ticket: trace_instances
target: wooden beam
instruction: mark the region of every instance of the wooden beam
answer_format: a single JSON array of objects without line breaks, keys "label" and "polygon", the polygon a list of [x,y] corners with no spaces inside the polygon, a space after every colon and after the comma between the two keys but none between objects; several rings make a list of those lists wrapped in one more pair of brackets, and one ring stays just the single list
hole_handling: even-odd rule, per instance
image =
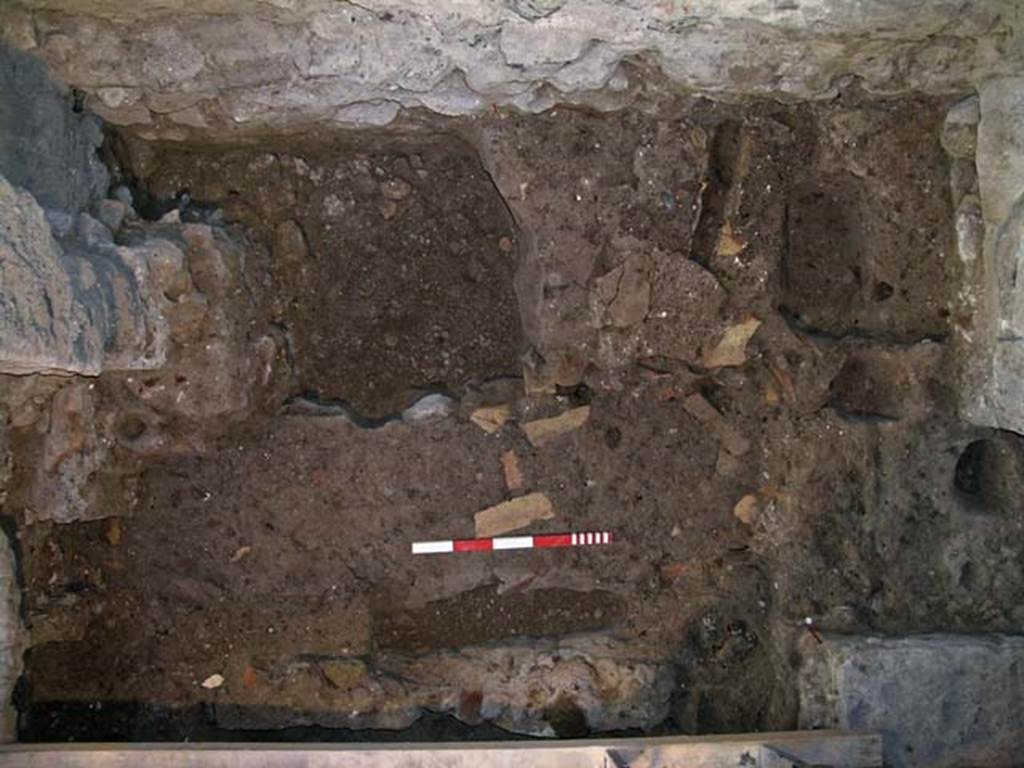
[{"label": "wooden beam", "polygon": [[0,766],[15,768],[129,768],[143,765],[147,768],[380,768],[651,768],[776,768],[780,766],[825,765],[837,768],[882,768],[881,737],[873,734],[851,734],[835,730],[714,736],[562,741],[481,742],[421,744],[136,744],[14,744],[0,747]]}]

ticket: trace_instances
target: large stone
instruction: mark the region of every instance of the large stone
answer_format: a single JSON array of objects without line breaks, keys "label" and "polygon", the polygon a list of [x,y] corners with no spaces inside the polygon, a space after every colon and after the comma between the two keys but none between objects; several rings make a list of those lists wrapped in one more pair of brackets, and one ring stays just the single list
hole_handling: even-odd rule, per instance
[{"label": "large stone", "polygon": [[[106,369],[142,369],[158,367],[164,361],[166,335],[161,314],[149,293],[147,264],[131,249],[119,248],[108,242],[67,239],[60,245],[54,238],[42,210],[31,194],[16,189],[0,176],[0,372],[18,374],[38,372],[95,375]],[[86,223],[103,226],[89,218]]]},{"label": "large stone", "polygon": [[823,644],[808,635],[804,646],[800,682],[800,728],[835,727],[860,731],[879,731],[883,736],[885,765],[895,768],[982,765],[993,767],[1019,765],[1024,741],[1024,637],[993,635],[927,635],[908,637],[859,637],[825,636]]},{"label": "large stone", "polygon": [[215,417],[245,414],[261,397],[278,398],[285,365],[282,359],[282,350],[256,300],[251,300],[248,291],[260,291],[267,285],[268,257],[264,249],[252,247],[245,250],[222,230],[199,224],[179,224],[174,243],[165,237],[166,227],[138,228],[138,242],[128,250],[150,266],[154,292],[160,294],[170,340],[165,361],[150,377],[127,376],[123,380],[127,389],[149,409],[165,418],[181,418],[204,425],[212,424]]},{"label": "large stone", "polygon": [[75,300],[71,276],[63,263],[63,253],[52,236],[43,211],[29,193],[17,191],[0,176],[0,215],[5,221],[0,233],[0,286],[4,299],[0,313],[0,370],[7,373],[28,373],[36,371],[72,371],[97,374],[101,368],[102,342],[98,329],[90,322],[85,306]]},{"label": "large stone", "polygon": [[976,160],[984,214],[987,224],[998,225],[1007,220],[1024,187],[1024,77],[1008,77],[989,80],[980,90],[980,121],[978,127]]},{"label": "large stone", "polygon": [[1024,274],[1024,103],[1024,77],[992,79],[980,89],[980,121],[978,127],[976,159],[984,233],[981,264],[972,265],[978,230],[976,219],[958,214],[959,251],[966,268],[961,295],[964,305],[962,311],[971,318],[970,327],[957,338],[964,362],[960,388],[965,416],[974,423],[1024,432],[1024,283],[1019,276]]},{"label": "large stone", "polygon": [[93,387],[83,381],[71,382],[55,394],[51,402],[49,429],[44,440],[41,461],[36,462],[31,505],[27,515],[29,520],[51,520],[62,523],[102,516],[104,511],[93,504],[91,480],[103,464],[107,451],[97,435]]},{"label": "large stone", "polygon": [[679,253],[656,252],[651,309],[644,324],[640,352],[642,356],[671,358],[695,363],[699,361],[702,345],[721,337],[723,323],[718,318],[727,294],[712,273],[692,260]]},{"label": "large stone", "polygon": [[954,105],[948,112],[943,126],[941,140],[943,148],[953,157],[969,159],[973,159],[976,151],[977,137],[977,125],[980,118],[979,98],[975,95],[963,100]]},{"label": "large stone", "polygon": [[[620,371],[640,356],[693,356],[706,333],[686,325],[697,308],[706,309],[704,283],[695,287],[686,256],[699,205],[677,205],[676,199],[698,200],[706,167],[707,133],[697,124],[672,122],[636,112],[623,111],[603,117],[577,110],[554,110],[540,117],[510,119],[485,127],[477,138],[481,159],[515,216],[519,229],[520,256],[515,284],[524,335],[534,350],[526,361],[527,391],[536,392],[580,383],[589,365],[605,371]],[[655,206],[673,205],[673,213],[641,238],[628,211],[642,203]],[[572,162],[552,165],[542,152],[524,149],[542,132],[550,143],[570,148]],[[710,273],[690,261],[693,269],[715,282]],[[663,155],[677,158],[672,164],[656,161]],[[637,133],[650,138],[637,142]],[[663,191],[673,190],[667,202]]]}]

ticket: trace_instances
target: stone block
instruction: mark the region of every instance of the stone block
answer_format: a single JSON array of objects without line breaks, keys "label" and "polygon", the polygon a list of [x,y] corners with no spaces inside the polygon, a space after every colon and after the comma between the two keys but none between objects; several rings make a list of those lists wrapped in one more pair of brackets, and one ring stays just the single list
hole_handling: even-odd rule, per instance
[{"label": "stone block", "polygon": [[1024,748],[1024,637],[997,635],[933,635],[898,637],[826,636],[821,644],[808,634],[802,648],[802,663],[799,679],[801,728],[836,728],[882,732],[885,765],[900,768],[982,765],[993,767],[1019,765]]},{"label": "stone block", "polygon": [[159,306],[150,294],[148,266],[132,249],[118,248],[109,241],[109,230],[84,213],[78,222],[106,237],[69,238],[58,244],[42,210],[30,193],[15,188],[0,176],[0,372],[16,374],[38,373],[77,373],[91,376],[110,369],[143,369],[160,367],[166,355],[166,332]]}]

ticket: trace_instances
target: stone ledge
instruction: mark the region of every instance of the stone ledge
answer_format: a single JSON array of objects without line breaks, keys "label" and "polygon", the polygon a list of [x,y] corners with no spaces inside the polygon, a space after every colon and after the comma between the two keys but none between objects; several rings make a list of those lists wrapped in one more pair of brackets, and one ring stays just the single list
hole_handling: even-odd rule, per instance
[{"label": "stone ledge", "polygon": [[885,764],[893,767],[978,765],[1007,766],[1019,764],[1024,736],[1024,636],[935,634],[903,637],[846,636],[824,635],[821,645],[810,635],[802,642],[800,679],[800,728],[838,727],[855,730],[877,730],[883,734]]}]

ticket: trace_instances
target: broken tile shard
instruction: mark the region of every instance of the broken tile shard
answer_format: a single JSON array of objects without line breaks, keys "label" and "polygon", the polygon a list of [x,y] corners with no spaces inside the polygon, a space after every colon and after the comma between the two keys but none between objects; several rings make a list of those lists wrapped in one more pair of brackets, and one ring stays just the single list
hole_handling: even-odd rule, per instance
[{"label": "broken tile shard", "polygon": [[726,222],[720,232],[716,248],[717,255],[723,257],[730,257],[738,255],[747,247],[747,243],[734,232],[730,222]]},{"label": "broken tile shard", "polygon": [[734,456],[742,456],[749,452],[751,446],[750,441],[733,428],[717,410],[700,394],[694,394],[687,397],[683,403],[685,409],[692,416],[705,424],[714,431],[724,449]]},{"label": "broken tile shard", "polygon": [[349,690],[355,687],[366,678],[367,672],[365,664],[357,659],[336,659],[321,663],[321,669],[324,676],[332,687],[342,690]]},{"label": "broken tile shard", "polygon": [[749,494],[741,498],[739,502],[735,505],[733,512],[735,517],[744,524],[750,526],[756,522],[759,512],[757,496]]},{"label": "broken tile shard", "polygon": [[715,346],[704,351],[703,364],[705,368],[715,368],[742,365],[746,360],[746,346],[761,325],[761,321],[753,316],[743,322],[729,327]]},{"label": "broken tile shard", "polygon": [[481,538],[496,536],[525,527],[536,521],[554,518],[554,510],[551,502],[544,493],[532,493],[482,510],[475,515],[476,537]]},{"label": "broken tile shard", "polygon": [[523,425],[523,429],[529,441],[536,447],[544,446],[564,434],[579,428],[589,419],[590,406],[581,406],[567,411],[555,417],[528,422]]},{"label": "broken tile shard", "polygon": [[486,432],[492,434],[498,430],[507,422],[511,415],[511,407],[508,403],[499,405],[481,407],[474,410],[469,417],[471,421]]},{"label": "broken tile shard", "polygon": [[504,453],[501,458],[502,465],[505,483],[507,490],[514,491],[521,489],[524,484],[524,478],[519,463],[518,458],[514,451],[509,450]]}]

